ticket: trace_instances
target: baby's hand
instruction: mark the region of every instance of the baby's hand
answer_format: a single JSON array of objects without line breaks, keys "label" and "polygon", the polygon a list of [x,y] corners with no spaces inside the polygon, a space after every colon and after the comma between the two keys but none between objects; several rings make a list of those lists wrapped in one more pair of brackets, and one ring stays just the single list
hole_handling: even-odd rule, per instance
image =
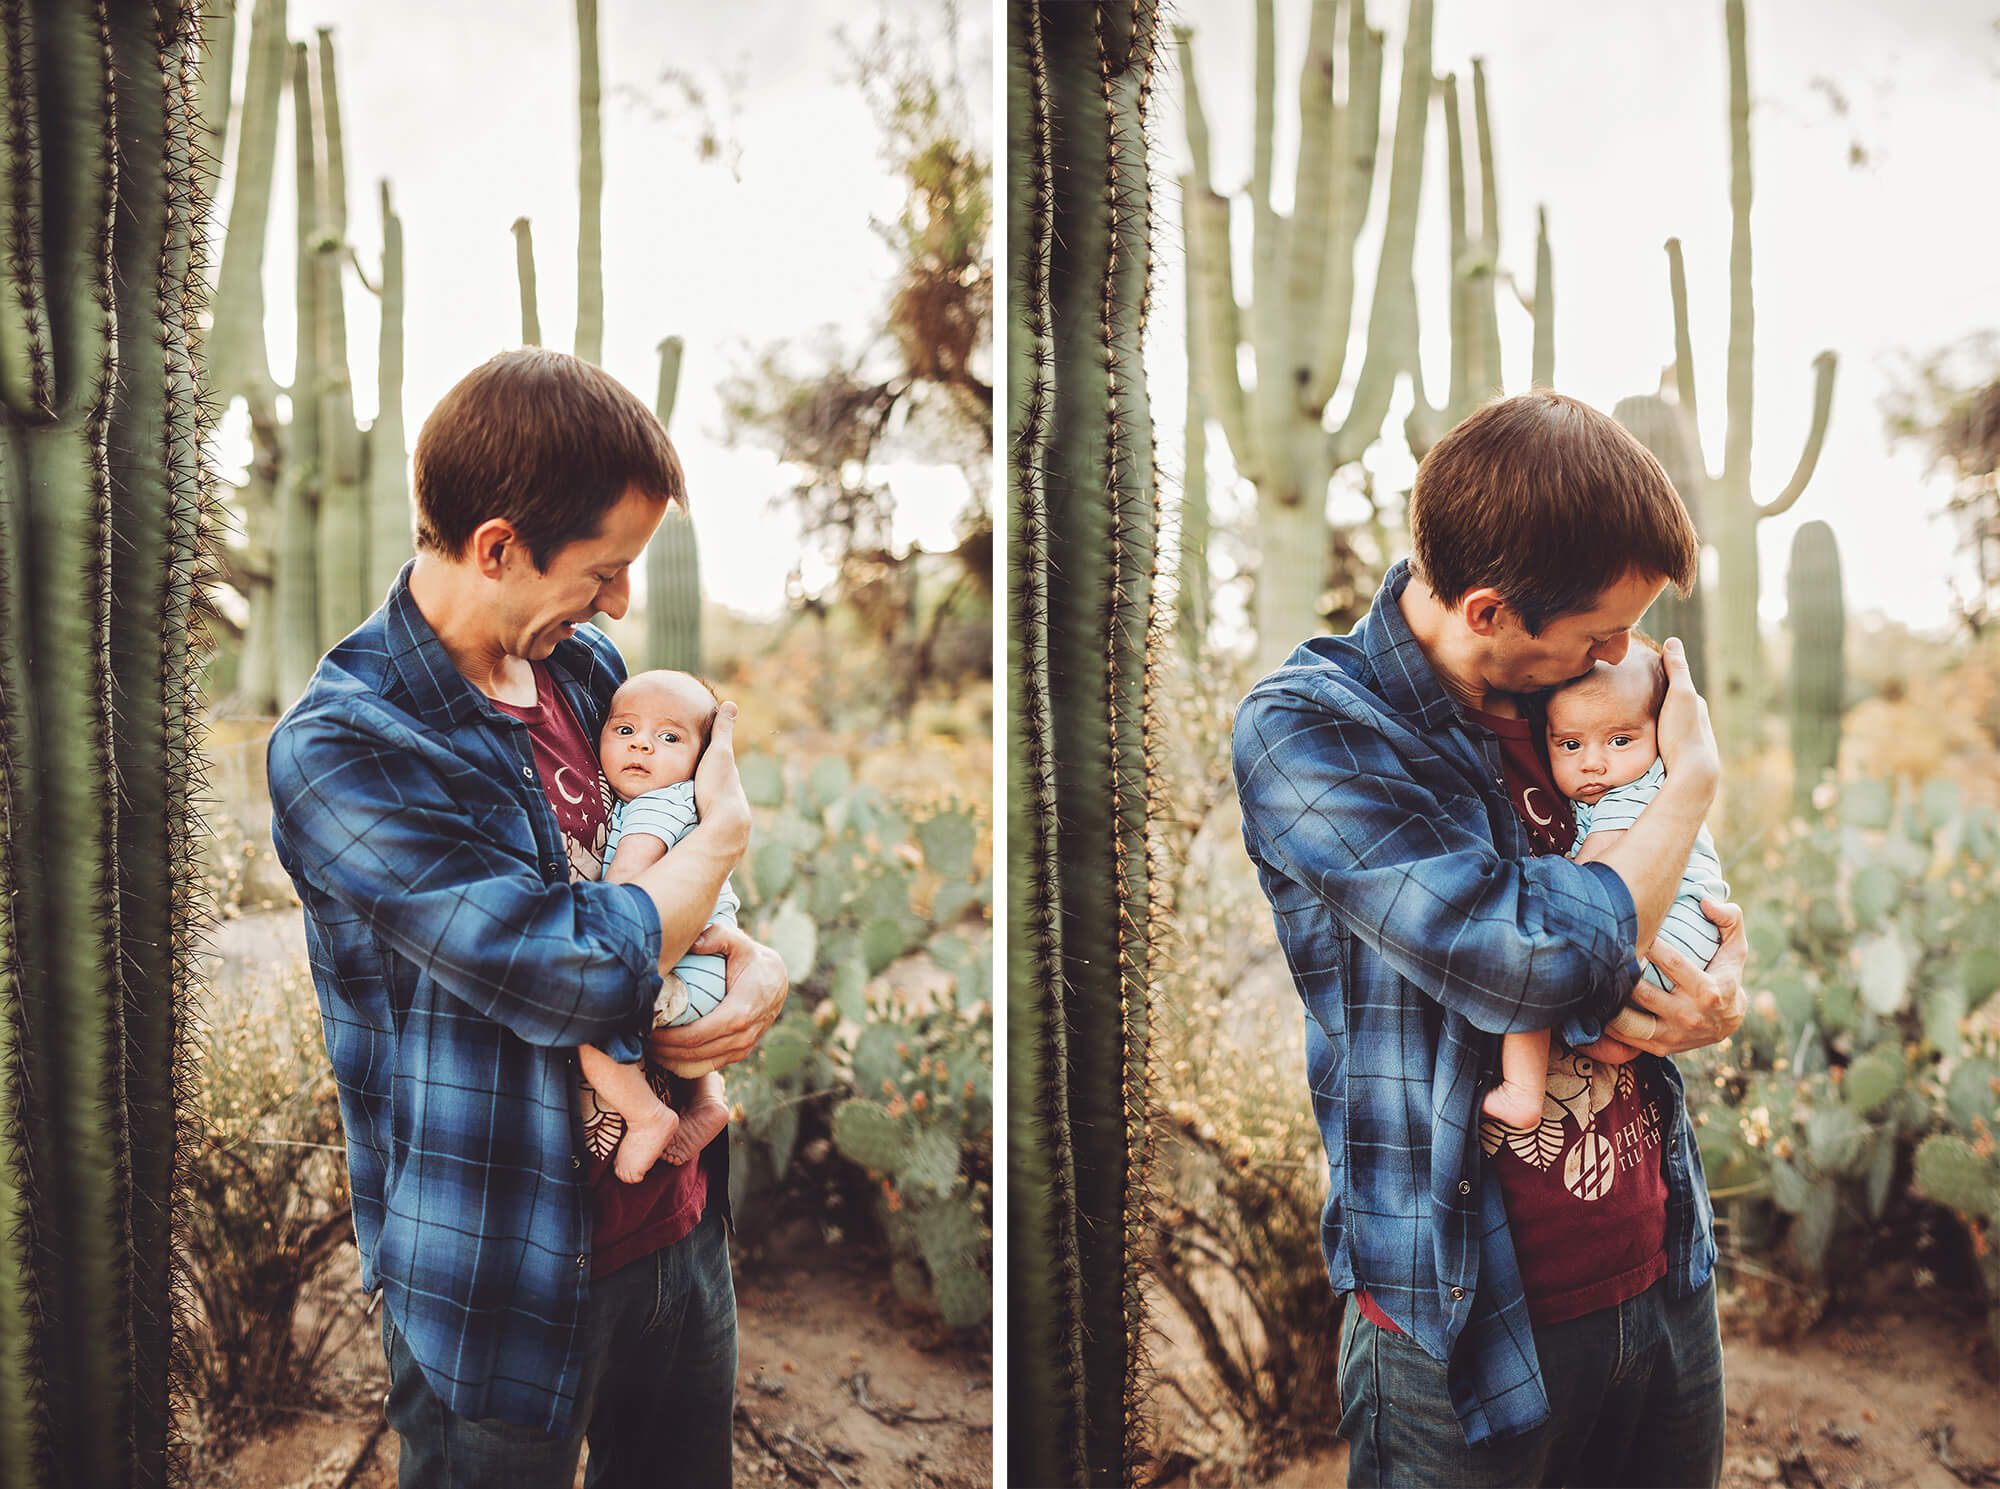
[{"label": "baby's hand", "polygon": [[1659,755],[1670,777],[1684,788],[1701,784],[1712,794],[1720,779],[1720,757],[1705,701],[1694,688],[1682,641],[1670,637],[1661,648],[1669,686],[1658,717],[1657,734]]}]

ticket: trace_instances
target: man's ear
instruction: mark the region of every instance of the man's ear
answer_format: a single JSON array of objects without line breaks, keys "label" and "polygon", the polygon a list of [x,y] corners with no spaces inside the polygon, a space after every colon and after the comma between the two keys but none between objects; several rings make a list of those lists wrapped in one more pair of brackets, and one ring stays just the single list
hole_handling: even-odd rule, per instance
[{"label": "man's ear", "polygon": [[496,580],[500,577],[509,555],[520,541],[518,534],[507,519],[496,517],[483,522],[474,531],[467,548],[472,562],[483,577]]},{"label": "man's ear", "polygon": [[1482,637],[1491,637],[1498,631],[1501,614],[1509,608],[1498,590],[1491,587],[1470,589],[1459,601],[1456,607],[1460,619],[1473,633]]}]

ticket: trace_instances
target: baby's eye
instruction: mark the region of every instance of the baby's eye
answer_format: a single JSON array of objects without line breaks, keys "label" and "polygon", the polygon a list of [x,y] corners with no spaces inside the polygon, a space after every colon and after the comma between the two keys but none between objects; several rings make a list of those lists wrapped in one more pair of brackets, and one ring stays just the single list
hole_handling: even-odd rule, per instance
[{"label": "baby's eye", "polygon": [[615,729],[616,734],[621,737],[630,735],[634,732],[631,725],[617,725]]},{"label": "baby's eye", "polygon": [[1635,737],[1629,735],[1621,734],[1612,737],[1611,743],[1615,746],[1623,747],[1632,743]]},{"label": "baby's eye", "polygon": [[1575,752],[1580,746],[1580,741],[1572,740],[1565,740],[1558,743],[1557,748],[1565,752]]},{"label": "baby's eye", "polygon": [[671,744],[679,742],[679,736],[675,731],[669,730],[662,730],[659,737],[664,742]]}]

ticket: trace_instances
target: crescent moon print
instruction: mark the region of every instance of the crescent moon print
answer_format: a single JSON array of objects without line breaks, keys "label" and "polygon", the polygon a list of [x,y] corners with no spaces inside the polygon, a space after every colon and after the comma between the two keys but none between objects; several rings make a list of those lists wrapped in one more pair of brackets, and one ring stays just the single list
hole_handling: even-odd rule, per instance
[{"label": "crescent moon print", "polygon": [[1534,806],[1534,798],[1539,789],[1535,786],[1527,786],[1522,792],[1522,806],[1534,822],[1540,826],[1548,826],[1554,821],[1553,816],[1543,816]]},{"label": "crescent moon print", "polygon": [[580,793],[572,795],[569,789],[564,785],[563,776],[571,770],[569,766],[565,765],[558,768],[554,777],[554,783],[558,792],[566,802],[572,805],[578,804],[585,800],[584,794]]}]

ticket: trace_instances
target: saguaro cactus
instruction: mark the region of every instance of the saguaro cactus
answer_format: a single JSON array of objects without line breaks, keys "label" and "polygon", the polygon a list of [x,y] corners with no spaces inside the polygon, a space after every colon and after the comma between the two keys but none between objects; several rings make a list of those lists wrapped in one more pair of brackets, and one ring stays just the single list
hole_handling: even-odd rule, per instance
[{"label": "saguaro cactus", "polygon": [[[701,670],[701,605],[699,560],[693,525],[686,513],[677,508],[669,511],[647,549],[647,655],[651,666],[697,672]],[[680,337],[667,337],[659,345],[660,367],[655,412],[663,428],[670,426],[681,368],[683,345]]]},{"label": "saguaro cactus", "polygon": [[1017,1205],[1013,1266],[1017,1388],[1012,1461],[1028,1483],[1125,1483],[1143,1457],[1141,1264],[1147,1231],[1150,1029],[1155,968],[1148,855],[1151,680],[1162,628],[1155,591],[1158,496],[1141,348],[1150,270],[1150,197],[1145,128],[1159,18],[1154,4],[1014,2],[1009,11],[1013,90],[1026,109],[1011,150],[1016,264],[1012,508],[1016,597],[1010,773],[1017,787],[1010,870],[1022,927],[1010,946],[1010,1067],[1017,1073],[1009,1175]]},{"label": "saguaro cactus", "polygon": [[[1699,532],[1702,526],[1705,479],[1699,464],[1698,435],[1678,405],[1659,395],[1639,395],[1618,401],[1612,416],[1654,454],[1686,506]],[[1670,584],[1644,615],[1642,627],[1658,640],[1678,635],[1683,641],[1691,673],[1698,689],[1707,686],[1707,654],[1703,591],[1699,587],[1684,599]]]},{"label": "saguaro cactus", "polygon": [[402,405],[404,374],[404,277],[402,224],[392,207],[388,181],[379,184],[384,239],[381,272],[381,316],[378,346],[378,413],[366,436],[368,508],[367,556],[368,578],[364,600],[370,610],[381,603],[413,548],[413,521],[408,480],[406,432]]},{"label": "saguaro cactus", "polygon": [[579,46],[579,167],[578,290],[575,355],[594,364],[601,364],[604,322],[604,295],[602,265],[602,202],[604,179],[602,148],[600,71],[597,0],[577,0],[576,11]]},{"label": "saguaro cactus", "polygon": [[[1190,32],[1177,31],[1192,171],[1186,186],[1189,279],[1194,287],[1188,354],[1209,417],[1217,420],[1238,471],[1258,489],[1255,620],[1260,664],[1275,665],[1312,627],[1365,606],[1368,564],[1326,518],[1330,481],[1378,439],[1400,374],[1412,374],[1418,398],[1405,432],[1417,454],[1501,385],[1497,307],[1497,197],[1482,70],[1474,72],[1482,212],[1476,236],[1469,229],[1455,80],[1431,78],[1432,0],[1410,0],[1389,162],[1383,227],[1359,370],[1346,411],[1334,419],[1332,401],[1345,376],[1356,309],[1355,261],[1377,174],[1385,38],[1368,24],[1363,0],[1313,0],[1299,92],[1300,143],[1291,217],[1281,215],[1272,203],[1276,75],[1273,0],[1258,0],[1253,160],[1247,200],[1253,228],[1249,303],[1239,306],[1231,260],[1231,201],[1212,186],[1207,122],[1198,93]],[[1427,125],[1434,90],[1443,99],[1450,149],[1452,382],[1445,404],[1434,409],[1422,395],[1413,258]],[[1537,368],[1554,357],[1542,319],[1552,313],[1553,293],[1537,292]],[[1239,348],[1246,343],[1254,354],[1255,382],[1246,388],[1239,375]],[[1335,54],[1345,10],[1344,82],[1337,94]]]},{"label": "saguaro cactus", "polygon": [[[1710,691],[1726,753],[1740,758],[1754,751],[1765,712],[1763,654],[1758,622],[1759,578],[1756,535],[1758,522],[1787,511],[1805,490],[1816,467],[1830,411],[1836,366],[1836,355],[1828,349],[1815,358],[1814,404],[1804,448],[1788,483],[1771,499],[1760,503],[1753,494],[1751,472],[1755,313],[1752,289],[1750,107],[1745,16],[1742,0],[1725,0],[1730,76],[1731,207],[1730,314],[1726,379],[1727,419],[1722,470],[1701,480],[1703,535],[1716,551],[1719,572],[1708,615],[1714,634]],[[1680,407],[1696,428],[1697,406],[1684,265],[1678,238],[1667,240],[1676,342],[1675,369]],[[1696,474],[1703,473],[1706,459],[1696,447]]]},{"label": "saguaro cactus", "polygon": [[1788,622],[1792,638],[1791,681],[1791,742],[1793,758],[1795,810],[1809,809],[1813,788],[1837,768],[1844,706],[1845,667],[1844,662],[1845,616],[1839,553],[1833,531],[1825,522],[1804,523],[1794,535],[1787,578]]},{"label": "saguaro cactus", "polygon": [[183,1178],[177,1151],[194,966],[191,782],[196,768],[196,599],[210,510],[200,453],[210,418],[194,380],[206,245],[193,78],[199,12],[191,2],[145,12],[6,0],[0,8],[0,245],[9,292],[0,306],[0,1459],[10,1485],[167,1483],[178,1358],[170,1220]]}]

